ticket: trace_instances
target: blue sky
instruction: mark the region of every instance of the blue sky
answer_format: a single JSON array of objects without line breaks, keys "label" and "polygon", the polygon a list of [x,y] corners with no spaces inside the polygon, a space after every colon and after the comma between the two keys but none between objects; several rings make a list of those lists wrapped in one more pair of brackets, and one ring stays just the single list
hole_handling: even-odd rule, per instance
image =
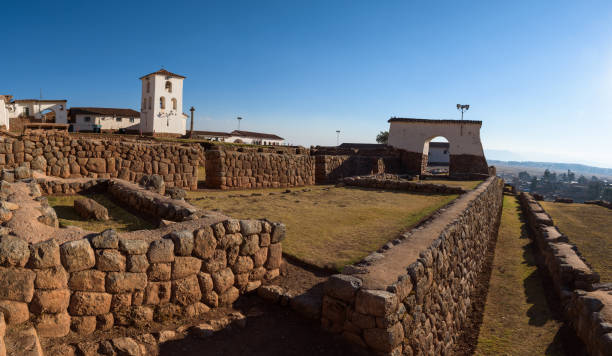
[{"label": "blue sky", "polygon": [[196,107],[196,129],[228,131],[236,128],[236,116],[243,117],[241,129],[279,134],[294,144],[335,145],[337,128],[343,142],[373,142],[378,131],[388,129],[387,118],[394,116],[450,119],[459,117],[455,103],[471,104],[465,119],[483,120],[482,139],[489,158],[507,157],[507,151],[526,159],[586,163],[612,168],[612,1],[262,1],[146,1],[89,1],[17,2],[3,3],[0,93],[12,94],[17,98],[37,98],[42,87],[43,97],[51,99],[66,98],[69,106],[127,107],[139,110],[141,76],[161,68],[187,76],[184,85],[184,111]]}]

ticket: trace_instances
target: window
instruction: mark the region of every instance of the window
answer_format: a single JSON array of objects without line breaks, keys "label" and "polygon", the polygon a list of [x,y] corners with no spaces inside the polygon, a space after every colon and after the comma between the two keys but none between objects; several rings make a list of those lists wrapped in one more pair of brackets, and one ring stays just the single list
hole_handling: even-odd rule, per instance
[{"label": "window", "polygon": [[116,120],[116,122],[122,122],[122,118],[121,117],[117,117]]},{"label": "window", "polygon": [[161,96],[163,97],[160,97],[160,109],[165,109],[165,97]]},{"label": "window", "polygon": [[130,123],[134,123],[135,120],[134,117],[130,117],[129,120]]},{"label": "window", "polygon": [[63,105],[60,105],[59,108],[60,111],[63,110]]},{"label": "window", "polygon": [[165,86],[166,92],[167,90],[170,94],[172,91],[172,83],[170,81],[166,81]]},{"label": "window", "polygon": [[142,100],[141,111],[147,110],[146,109],[146,98],[143,98]]},{"label": "window", "polygon": [[172,108],[173,110],[177,110],[177,102],[176,98],[172,98]]},{"label": "window", "polygon": [[148,109],[151,110],[152,108],[152,99],[150,96],[148,101],[149,101]]},{"label": "window", "polygon": [[87,116],[88,117],[84,117],[84,121],[86,122],[90,122],[91,121],[91,117]]},{"label": "window", "polygon": [[149,93],[150,91],[150,83],[149,79],[147,79],[146,88],[146,92]]},{"label": "window", "polygon": [[25,116],[29,116],[30,114],[30,112],[29,107],[24,107],[24,112]]}]

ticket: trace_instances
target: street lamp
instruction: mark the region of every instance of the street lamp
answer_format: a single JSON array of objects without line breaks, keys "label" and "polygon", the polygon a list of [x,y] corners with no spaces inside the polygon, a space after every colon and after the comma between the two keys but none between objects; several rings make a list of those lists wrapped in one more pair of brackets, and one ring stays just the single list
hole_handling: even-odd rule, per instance
[{"label": "street lamp", "polygon": [[240,130],[240,123],[243,118],[241,117],[237,117],[238,123],[238,130]]},{"label": "street lamp", "polygon": [[[461,119],[463,122],[464,111],[465,111],[469,110],[470,106],[469,104],[457,104],[456,106],[457,110],[460,110],[461,112]],[[461,123],[460,130],[460,134],[462,137],[463,133],[463,126]]]},{"label": "street lamp", "polygon": [[191,117],[190,132],[189,137],[192,138],[193,132],[194,114],[195,108],[192,106],[190,109]]},{"label": "street lamp", "polygon": [[337,138],[337,146],[339,146],[339,140],[340,130],[336,130]]}]

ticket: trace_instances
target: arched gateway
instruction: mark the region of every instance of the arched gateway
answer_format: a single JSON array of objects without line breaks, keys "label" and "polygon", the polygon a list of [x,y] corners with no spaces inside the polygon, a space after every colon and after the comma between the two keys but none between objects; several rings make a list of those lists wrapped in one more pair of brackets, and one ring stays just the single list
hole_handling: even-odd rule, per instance
[{"label": "arched gateway", "polygon": [[450,159],[449,166],[449,175],[456,176],[478,174],[488,175],[489,173],[480,138],[480,129],[483,121],[461,120],[436,120],[394,117],[388,120],[390,124],[388,145],[408,151],[403,162],[409,172],[423,173],[427,165],[429,142],[434,138],[440,136],[446,138],[449,144]]}]

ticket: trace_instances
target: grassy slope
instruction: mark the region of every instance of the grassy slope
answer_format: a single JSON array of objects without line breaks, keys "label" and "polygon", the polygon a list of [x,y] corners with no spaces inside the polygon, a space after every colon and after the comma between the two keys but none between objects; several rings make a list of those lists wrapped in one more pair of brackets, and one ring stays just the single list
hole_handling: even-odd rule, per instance
[{"label": "grassy slope", "polygon": [[89,231],[98,232],[111,228],[121,231],[130,231],[144,229],[151,229],[156,228],[151,223],[130,213],[126,210],[116,204],[103,194],[94,194],[86,197],[93,199],[108,209],[110,220],[106,221],[86,220],[80,217],[73,208],[75,199],[84,197],[83,195],[63,196],[49,196],[48,199],[50,205],[55,209],[60,221],[60,226],[77,226]]},{"label": "grassy slope", "polygon": [[[431,213],[455,199],[456,195],[449,196],[435,195],[418,195],[405,193],[358,189],[314,186],[311,191],[303,192],[299,189],[293,189],[294,193],[282,194],[280,189],[237,191],[211,191],[189,192],[188,197],[191,203],[206,209],[217,209],[231,216],[239,218],[258,218],[265,217],[273,221],[279,221],[287,224],[287,237],[283,244],[283,252],[313,265],[340,269],[345,265],[359,260],[397,236],[399,232],[416,224]],[[252,194],[263,194],[260,196],[252,196]],[[275,191],[277,195],[268,195]]]},{"label": "grassy slope", "polygon": [[595,271],[599,273],[602,282],[612,282],[612,210],[600,206],[583,204],[567,204],[561,203],[541,202],[545,210],[549,213],[560,230],[568,236],[570,242],[576,245],[580,252]]},{"label": "grassy slope", "polygon": [[546,300],[541,280],[535,265],[531,242],[526,235],[523,225],[519,218],[519,207],[515,197],[505,196],[502,219],[498,237],[487,299],[477,347],[475,355],[563,355],[558,333],[562,323],[554,319]]}]

